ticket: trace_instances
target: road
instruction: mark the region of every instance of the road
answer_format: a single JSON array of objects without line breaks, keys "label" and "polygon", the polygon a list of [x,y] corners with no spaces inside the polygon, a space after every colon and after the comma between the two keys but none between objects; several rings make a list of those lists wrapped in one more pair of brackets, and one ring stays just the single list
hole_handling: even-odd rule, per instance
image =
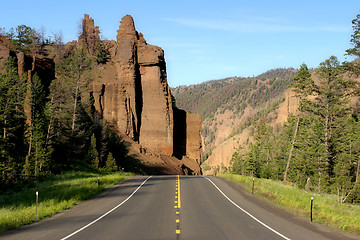
[{"label": "road", "polygon": [[86,201],[71,209],[48,219],[0,235],[0,239],[8,240],[15,239],[54,239],[58,240],[127,239],[208,239],[280,239],[315,239],[319,240],[332,239],[360,239],[355,237],[342,234],[317,225],[281,210],[223,180],[215,177],[191,176],[143,176],[132,178],[107,190],[93,199]]}]

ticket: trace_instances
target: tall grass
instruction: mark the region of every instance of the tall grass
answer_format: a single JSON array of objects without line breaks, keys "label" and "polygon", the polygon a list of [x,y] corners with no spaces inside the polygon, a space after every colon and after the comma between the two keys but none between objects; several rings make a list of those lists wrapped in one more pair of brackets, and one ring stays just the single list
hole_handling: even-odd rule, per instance
[{"label": "tall grass", "polygon": [[57,213],[70,208],[78,204],[82,201],[88,199],[104,190],[106,188],[123,180],[132,174],[115,173],[104,175],[82,172],[71,172],[51,177],[41,182],[37,183],[32,186],[26,186],[19,191],[13,192],[9,191],[0,195],[0,233],[12,229],[17,228],[23,225],[29,224],[36,221],[36,191],[40,192],[39,193],[38,220],[51,216]]},{"label": "tall grass", "polygon": [[[254,193],[269,200],[282,208],[284,208],[298,215],[309,218],[310,214],[310,200],[312,196],[314,198],[313,217],[313,221],[350,233],[360,235],[360,205],[356,204],[350,204],[338,203],[336,195],[324,194],[317,194],[300,189],[295,186],[286,185],[281,182],[267,179],[261,179],[255,178],[255,188]],[[224,174],[219,175],[219,176],[240,184],[248,191],[252,191],[252,186],[253,178],[248,176]]]}]

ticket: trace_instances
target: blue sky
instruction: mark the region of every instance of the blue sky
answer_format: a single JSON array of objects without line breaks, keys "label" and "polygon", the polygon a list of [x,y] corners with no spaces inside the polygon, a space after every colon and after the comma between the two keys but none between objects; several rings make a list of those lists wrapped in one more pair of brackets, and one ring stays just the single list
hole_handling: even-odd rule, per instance
[{"label": "blue sky", "polygon": [[1,2],[2,8],[0,16],[0,26],[7,30],[22,24],[38,29],[44,26],[48,35],[62,31],[65,41],[77,40],[78,26],[84,13],[89,14],[95,21],[95,25],[99,26],[105,39],[116,39],[116,34],[121,18],[128,13],[133,16],[137,30],[142,33],[149,44],[158,45],[164,49],[167,64],[168,82],[171,87],[194,84],[210,80],[234,76],[244,77],[257,75],[274,68],[283,67],[292,67],[297,68],[304,62],[310,67],[316,67],[323,61],[332,55],[337,56],[341,61],[345,60],[344,53],[351,46],[350,41],[352,30],[351,20],[360,12],[360,0],[305,0],[301,1],[295,0],[235,0],[199,1],[193,0],[171,1],[160,1],[138,0],[134,1],[112,0],[86,0],[32,1],[18,0]]}]

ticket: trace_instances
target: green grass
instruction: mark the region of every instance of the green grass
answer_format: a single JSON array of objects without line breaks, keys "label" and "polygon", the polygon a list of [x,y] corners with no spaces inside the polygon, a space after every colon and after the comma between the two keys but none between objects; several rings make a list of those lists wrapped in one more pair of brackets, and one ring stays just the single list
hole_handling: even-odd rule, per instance
[{"label": "green grass", "polygon": [[[354,234],[360,235],[360,205],[356,204],[350,204],[338,203],[336,195],[324,194],[317,194],[300,189],[295,186],[286,185],[281,182],[267,179],[261,179],[255,178],[255,188],[254,193],[269,200],[277,205],[294,213],[309,219],[310,213],[310,207],[311,197],[314,197],[313,220],[314,221],[342,231]],[[251,192],[253,178],[248,176],[224,174],[219,175],[219,176],[240,184],[247,190]]]},{"label": "green grass", "polygon": [[[116,173],[101,175],[92,173],[80,172],[69,172],[64,174],[51,177],[41,182],[37,183],[32,186],[25,186],[19,191],[13,192],[9,191],[0,195],[0,233],[12,229],[17,228],[23,225],[29,224],[36,221],[36,191],[40,192],[39,193],[38,220],[51,216],[57,213],[70,208],[78,204],[82,201],[90,198],[104,190],[104,189],[117,183],[123,180],[133,174]],[[98,176],[100,184],[98,185]]]}]

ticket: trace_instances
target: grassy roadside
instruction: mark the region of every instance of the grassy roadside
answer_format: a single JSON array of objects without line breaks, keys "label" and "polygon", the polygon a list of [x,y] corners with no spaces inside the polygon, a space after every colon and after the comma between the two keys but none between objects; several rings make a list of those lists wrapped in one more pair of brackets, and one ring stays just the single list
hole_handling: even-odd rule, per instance
[{"label": "grassy roadside", "polygon": [[[281,181],[277,181],[266,179],[261,179],[255,178],[255,188],[254,192],[255,194],[267,199],[279,206],[305,218],[309,218],[310,206],[310,200],[312,196],[314,198],[313,221],[338,229],[345,232],[360,235],[360,205],[352,204],[342,204],[337,202],[337,196],[328,194],[318,194],[304,191],[306,190],[299,189],[295,186],[284,185]],[[241,184],[246,190],[251,191],[253,178],[248,176],[226,174],[222,174],[218,177],[222,177],[234,182]]]},{"label": "grassy roadside", "polygon": [[[133,175],[128,173],[114,173],[102,175],[93,173],[81,172],[69,172],[64,174],[51,177],[41,182],[37,183],[32,186],[25,186],[21,191],[1,193],[0,198],[0,233],[12,229],[17,228],[23,225],[29,224],[36,221],[36,191],[40,192],[39,193],[38,220],[51,216],[57,213],[70,208],[78,204],[82,201],[90,198],[104,190],[106,188],[126,179],[127,177]],[[98,184],[99,177],[99,186]]]}]

